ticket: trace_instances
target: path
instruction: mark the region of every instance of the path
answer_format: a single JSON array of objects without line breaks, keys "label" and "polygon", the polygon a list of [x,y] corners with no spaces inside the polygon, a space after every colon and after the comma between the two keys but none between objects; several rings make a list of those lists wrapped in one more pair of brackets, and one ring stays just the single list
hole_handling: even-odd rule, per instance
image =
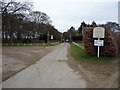
[{"label": "path", "polygon": [[41,59],[35,64],[34,64],[20,72],[15,75],[7,80],[3,82],[3,88],[84,88],[86,87],[86,83],[84,79],[79,75],[72,70],[67,64],[66,61],[68,60],[67,55],[68,54],[67,51],[68,43],[63,43],[56,47],[56,49],[52,51],[52,52],[45,56]]}]

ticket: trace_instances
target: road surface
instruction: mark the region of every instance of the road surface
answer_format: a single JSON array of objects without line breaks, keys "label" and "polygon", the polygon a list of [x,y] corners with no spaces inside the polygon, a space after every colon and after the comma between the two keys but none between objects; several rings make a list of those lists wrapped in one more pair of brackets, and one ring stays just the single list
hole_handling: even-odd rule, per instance
[{"label": "road surface", "polygon": [[22,71],[18,73],[12,77],[3,82],[3,88],[84,88],[86,87],[86,83],[85,80],[72,69],[67,65],[66,61],[68,60],[67,56],[68,52],[67,47],[68,49],[68,43],[64,43],[57,46],[56,47],[52,52],[45,56],[36,63],[27,68]]}]

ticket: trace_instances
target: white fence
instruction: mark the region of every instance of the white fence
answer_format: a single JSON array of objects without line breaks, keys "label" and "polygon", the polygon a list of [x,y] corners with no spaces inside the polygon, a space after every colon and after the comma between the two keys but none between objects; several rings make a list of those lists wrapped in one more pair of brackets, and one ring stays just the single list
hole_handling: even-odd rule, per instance
[{"label": "white fence", "polygon": [[84,49],[84,47],[74,42],[72,43],[79,47],[83,49]]}]

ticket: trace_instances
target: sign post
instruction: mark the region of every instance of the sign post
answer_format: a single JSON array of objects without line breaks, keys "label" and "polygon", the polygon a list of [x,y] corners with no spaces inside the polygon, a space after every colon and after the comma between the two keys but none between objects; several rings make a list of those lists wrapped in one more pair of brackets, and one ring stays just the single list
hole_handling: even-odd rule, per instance
[{"label": "sign post", "polygon": [[[98,44],[98,49],[97,56],[99,59],[99,55],[100,47]],[[100,40],[100,38],[97,39]]]},{"label": "sign post", "polygon": [[101,41],[99,37],[98,40],[94,40],[94,46],[98,46],[97,57],[99,57],[100,47],[101,46],[105,45],[104,44],[104,41],[102,39]]},{"label": "sign post", "polygon": [[99,59],[100,47],[100,46],[104,46],[104,41],[102,40],[100,40],[100,38],[104,38],[105,36],[105,29],[101,27],[96,27],[95,29],[94,27],[93,34],[93,38],[98,38],[98,40],[94,40],[94,46],[98,46],[97,56]]}]

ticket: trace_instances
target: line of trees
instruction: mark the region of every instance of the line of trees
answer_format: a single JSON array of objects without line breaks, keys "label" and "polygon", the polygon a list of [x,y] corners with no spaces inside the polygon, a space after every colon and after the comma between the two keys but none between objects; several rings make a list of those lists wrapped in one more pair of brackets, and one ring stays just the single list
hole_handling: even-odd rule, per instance
[{"label": "line of trees", "polygon": [[64,40],[67,40],[68,38],[69,42],[74,41],[78,42],[77,41],[79,42],[82,41],[82,34],[83,36],[82,31],[83,27],[92,27],[96,25],[97,24],[93,21],[91,25],[90,24],[86,24],[83,20],[83,22],[81,22],[81,24],[77,30],[75,30],[75,28],[73,26],[69,28],[71,29],[66,30],[68,31],[63,33]]},{"label": "line of trees", "polygon": [[29,41],[34,40],[42,40],[46,41],[47,39],[47,34],[48,32],[52,35],[54,36],[54,40],[60,40],[61,33],[51,25],[52,21],[51,21],[49,16],[45,13],[38,11],[32,11],[33,4],[30,2],[19,2],[14,0],[10,0],[7,2],[6,2],[3,0],[4,1],[0,1],[1,12],[0,12],[2,15],[2,36],[3,42],[5,41],[13,43],[12,42],[20,41],[18,42],[27,42],[29,39]]},{"label": "line of trees", "polygon": [[97,27],[95,26],[100,26],[101,27],[106,26],[108,30],[110,30],[120,35],[120,28],[119,24],[118,24],[115,22],[106,22],[106,24],[99,24],[99,25],[95,23],[97,22],[93,21],[92,24],[86,24],[83,20],[83,23],[82,21],[78,29],[76,31],[75,29],[72,25],[72,27],[69,27],[71,28],[66,31],[68,32],[64,32],[63,35],[64,39],[67,40],[67,39],[71,42],[72,41],[76,41],[77,42],[78,41],[79,42],[83,40],[83,31],[85,27],[90,28]]}]

